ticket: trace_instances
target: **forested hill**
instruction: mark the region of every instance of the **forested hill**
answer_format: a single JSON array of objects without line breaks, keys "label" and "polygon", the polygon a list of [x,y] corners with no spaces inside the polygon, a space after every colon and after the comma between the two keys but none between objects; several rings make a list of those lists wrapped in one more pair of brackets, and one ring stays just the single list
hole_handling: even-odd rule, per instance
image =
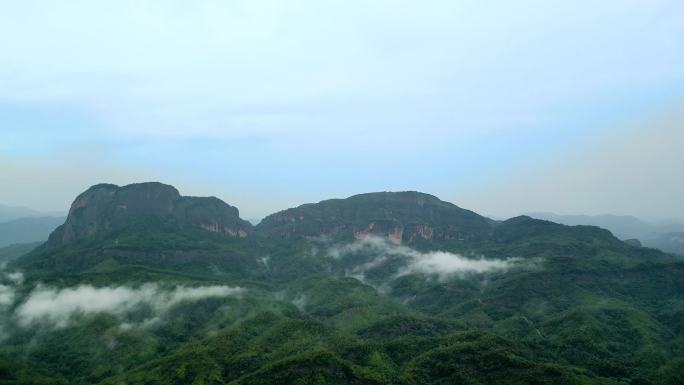
[{"label": "forested hill", "polygon": [[105,184],[93,186],[75,199],[65,223],[52,233],[48,242],[9,263],[0,275],[0,383],[135,384],[681,384],[684,377],[684,267],[683,258],[623,242],[604,229],[591,226],[567,226],[523,216],[497,222],[427,194],[416,192],[379,192],[307,204],[272,214],[255,226],[240,218],[238,209],[216,198],[184,197],[173,187],[157,182],[120,186]]}]

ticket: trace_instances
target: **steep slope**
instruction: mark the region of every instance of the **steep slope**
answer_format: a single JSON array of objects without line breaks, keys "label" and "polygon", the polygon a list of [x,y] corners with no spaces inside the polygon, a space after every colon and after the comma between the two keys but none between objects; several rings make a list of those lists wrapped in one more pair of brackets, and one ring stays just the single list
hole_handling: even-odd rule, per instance
[{"label": "steep slope", "polygon": [[50,235],[48,246],[64,245],[79,240],[103,235],[124,227],[135,221],[153,218],[165,220],[175,220],[181,223],[193,224],[206,230],[242,238],[246,237],[253,227],[248,222],[241,219],[237,209],[216,198],[182,197],[174,187],[154,182],[127,185],[122,187],[109,184],[96,185],[79,195],[71,206],[66,222]]},{"label": "steep slope", "polygon": [[[620,241],[608,231],[594,226],[567,226],[522,216],[498,223],[426,194],[413,192],[368,194],[300,206],[270,216],[254,229],[243,222],[236,209],[215,198],[183,198],[172,186],[150,183],[120,187],[97,185],[77,197],[66,222],[46,244],[9,265],[12,276],[0,274],[0,331],[0,368],[32,368],[73,384],[172,384],[343,383],[416,384],[470,383],[475,384],[664,384],[659,378],[677,378],[684,353],[684,261],[674,256]],[[5,375],[13,381],[23,381],[30,369],[23,369],[21,376]],[[227,291],[236,295],[214,296]]]},{"label": "steep slope", "polygon": [[305,237],[330,237],[342,240],[362,239],[370,235],[385,237],[395,244],[414,244],[424,242],[460,242],[479,241],[487,238],[491,232],[493,221],[428,194],[409,191],[405,192],[381,192],[356,195],[345,199],[332,199],[313,204],[307,204],[273,214],[263,219],[255,229],[268,237],[292,238]]},{"label": "steep slope", "polygon": [[220,274],[247,274],[248,270],[258,270],[259,264],[249,251],[248,235],[253,232],[251,224],[239,217],[238,209],[214,197],[182,197],[174,187],[154,182],[128,185],[121,187],[109,184],[95,185],[78,196],[72,204],[66,221],[53,232],[46,243],[28,255],[13,263],[13,267],[33,271],[86,271],[90,269],[107,270],[123,265],[140,265],[168,269]]}]

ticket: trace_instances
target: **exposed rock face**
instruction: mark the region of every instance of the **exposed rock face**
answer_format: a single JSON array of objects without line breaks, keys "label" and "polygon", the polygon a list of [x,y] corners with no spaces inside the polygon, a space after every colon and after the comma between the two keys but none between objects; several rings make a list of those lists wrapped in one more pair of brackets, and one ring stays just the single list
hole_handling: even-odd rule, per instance
[{"label": "exposed rock face", "polygon": [[486,239],[492,232],[494,222],[473,212],[466,210],[427,194],[416,192],[381,192],[357,195],[346,199],[332,199],[313,204],[307,204],[280,212],[264,218],[256,230],[266,235],[284,238],[329,236],[345,238],[362,239],[368,236],[376,236],[385,237],[394,244],[409,244],[425,241],[442,240],[465,241]]},{"label": "exposed rock face", "polygon": [[245,237],[251,232],[252,226],[247,222],[240,219],[238,209],[214,197],[184,197],[172,186],[154,182],[127,185],[122,187],[110,184],[95,185],[78,196],[72,204],[66,222],[51,234],[47,244],[54,246],[61,245],[102,234],[121,228],[134,221],[152,217],[173,220],[183,223],[195,225],[213,232],[218,232],[235,237]]},{"label": "exposed rock face", "polygon": [[182,197],[177,202],[174,208],[174,214],[179,220],[191,223],[199,226],[209,231],[226,234],[230,236],[243,238],[247,236],[252,227],[250,223],[241,219],[237,208],[229,205],[217,198],[213,197]]}]

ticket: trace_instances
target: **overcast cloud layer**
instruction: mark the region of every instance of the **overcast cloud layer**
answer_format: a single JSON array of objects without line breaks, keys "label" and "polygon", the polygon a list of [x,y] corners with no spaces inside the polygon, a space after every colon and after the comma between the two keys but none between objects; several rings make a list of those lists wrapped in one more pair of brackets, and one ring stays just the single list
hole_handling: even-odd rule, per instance
[{"label": "overcast cloud layer", "polygon": [[[611,211],[647,216],[684,216],[679,200],[684,183],[665,177],[680,172],[682,156],[665,162],[659,143],[682,145],[681,136],[665,134],[654,141],[651,133],[684,107],[684,2],[673,0],[625,0],[558,2],[527,0],[515,2],[373,0],[369,1],[256,0],[140,1],[28,0],[0,3],[0,181],[0,203],[64,211],[75,195],[94,183],[159,180],[176,185],[186,194],[218,196],[235,205],[249,218],[309,201],[379,190],[422,190],[496,216],[535,210],[592,213]],[[529,196],[546,194],[559,199],[538,201],[543,207],[531,207]],[[628,173],[626,165],[639,165],[631,177],[604,178]],[[672,130],[682,132],[681,119]],[[654,167],[659,175],[645,177]],[[581,173],[589,166],[591,177]]]}]

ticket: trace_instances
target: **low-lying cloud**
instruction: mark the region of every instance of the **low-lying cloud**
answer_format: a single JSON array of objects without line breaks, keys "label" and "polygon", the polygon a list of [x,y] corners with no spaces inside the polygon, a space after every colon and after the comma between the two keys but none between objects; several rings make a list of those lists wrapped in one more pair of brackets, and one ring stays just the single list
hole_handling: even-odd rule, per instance
[{"label": "low-lying cloud", "polygon": [[347,275],[363,280],[366,272],[382,265],[393,258],[401,258],[405,260],[403,264],[393,276],[397,277],[417,273],[429,275],[435,275],[442,281],[455,275],[473,273],[483,273],[508,270],[522,262],[520,258],[499,259],[475,258],[468,258],[461,255],[444,251],[432,251],[423,253],[405,246],[394,245],[383,238],[375,237],[366,237],[365,239],[348,244],[329,248],[327,255],[333,259],[340,260],[349,255],[364,253],[373,257],[371,260],[347,270]]},{"label": "low-lying cloud", "polygon": [[144,324],[155,322],[173,307],[183,302],[192,302],[208,298],[239,296],[246,290],[240,287],[218,286],[192,287],[178,286],[171,289],[163,288],[155,284],[146,284],[136,288],[124,286],[99,288],[88,285],[81,285],[76,287],[59,289],[39,286],[32,291],[27,298],[16,310],[15,315],[19,324],[24,327],[39,322],[46,322],[57,327],[65,327],[73,316],[100,313],[107,313],[118,317],[122,317],[143,306],[150,306],[153,315],[144,320]]},{"label": "low-lying cloud", "polygon": [[14,284],[20,284],[23,282],[24,278],[23,273],[19,272],[12,272],[6,274],[7,279]]},{"label": "low-lying cloud", "polygon": [[438,275],[441,279],[445,279],[452,275],[460,273],[483,273],[500,270],[507,270],[520,260],[518,259],[486,259],[482,258],[478,259],[469,259],[457,254],[447,252],[437,251],[438,252],[420,253],[416,252],[411,263],[400,271],[399,275],[404,275],[414,273],[421,273],[433,275]]},{"label": "low-lying cloud", "polygon": [[11,304],[13,302],[14,298],[14,288],[8,285],[6,285],[0,284],[0,307],[7,306]]},{"label": "low-lying cloud", "polygon": [[0,273],[0,281],[3,283],[0,283],[0,311],[9,306],[14,302],[15,296],[15,290],[14,286],[23,283],[23,274],[19,272],[14,272],[8,273],[4,273]]}]

